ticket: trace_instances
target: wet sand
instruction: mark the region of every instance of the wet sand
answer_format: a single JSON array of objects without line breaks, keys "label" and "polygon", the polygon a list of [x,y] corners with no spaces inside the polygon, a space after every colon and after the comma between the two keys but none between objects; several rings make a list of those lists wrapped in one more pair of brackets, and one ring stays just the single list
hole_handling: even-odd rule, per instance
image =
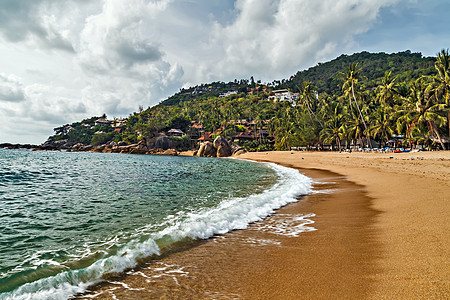
[{"label": "wet sand", "polygon": [[[236,231],[204,241],[197,242],[160,259],[144,263],[138,268],[96,287],[89,293],[78,298],[93,299],[320,299],[450,299],[449,236],[450,152],[389,154],[340,153],[270,152],[244,154],[242,158],[273,162],[297,168],[316,181],[313,194],[301,198],[299,202],[288,205],[264,221],[251,224],[248,229]],[[292,228],[304,228],[303,232],[295,236],[289,235]],[[308,219],[315,223],[306,225]]]},{"label": "wet sand", "polygon": [[[376,262],[381,255],[377,237],[378,231],[374,226],[378,212],[372,208],[372,199],[366,195],[366,191],[364,187],[351,182],[341,175],[327,171],[302,168],[301,172],[315,180],[314,189],[316,193],[303,197],[297,202],[282,208],[277,213],[263,221],[251,224],[248,229],[235,231],[228,234],[192,244],[184,250],[180,249],[163,258],[143,264],[138,268],[96,287],[86,295],[78,297],[84,299],[270,299],[312,299],[349,298],[356,299],[369,298],[374,292],[374,278],[379,271]],[[304,231],[296,234],[295,230]]]},{"label": "wet sand", "polygon": [[[377,299],[450,299],[450,225],[450,151],[393,154],[395,153],[374,154],[368,153],[272,152],[268,153],[245,153],[244,158],[269,161],[297,167],[325,169],[344,175],[350,180],[366,187],[368,196],[372,198],[370,208],[378,212],[373,225],[374,233],[368,246],[375,251],[376,256],[374,268],[375,272],[371,274],[370,290],[367,294],[368,298]],[[349,266],[344,266],[342,273],[350,272]]]}]

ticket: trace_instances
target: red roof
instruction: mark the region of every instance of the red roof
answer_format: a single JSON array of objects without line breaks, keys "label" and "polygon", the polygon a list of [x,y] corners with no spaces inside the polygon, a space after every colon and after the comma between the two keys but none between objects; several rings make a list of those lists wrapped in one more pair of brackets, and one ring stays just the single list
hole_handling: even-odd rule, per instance
[{"label": "red roof", "polygon": [[209,141],[213,140],[211,138],[211,134],[209,132],[205,132],[198,140],[199,141]]}]

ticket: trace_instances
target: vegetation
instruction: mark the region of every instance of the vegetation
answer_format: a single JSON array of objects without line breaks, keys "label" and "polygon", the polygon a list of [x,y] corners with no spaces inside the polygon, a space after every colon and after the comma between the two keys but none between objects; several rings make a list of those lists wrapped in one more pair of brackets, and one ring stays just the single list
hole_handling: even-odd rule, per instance
[{"label": "vegetation", "polygon": [[[450,62],[448,50],[443,50],[435,57],[424,58],[421,54],[408,51],[392,54],[363,52],[349,56],[343,55],[331,61],[297,73],[289,79],[265,84],[253,79],[226,83],[215,82],[184,89],[157,105],[129,116],[124,124],[119,127],[96,124],[97,117],[57,128],[52,140],[67,140],[72,143],[97,144],[113,141],[124,141],[131,144],[143,140],[149,141],[160,134],[174,128],[181,130],[187,134],[182,137],[170,137],[179,149],[195,147],[196,139],[207,132],[211,138],[220,134],[251,150],[288,149],[292,147],[323,147],[327,145],[334,149],[347,148],[351,146],[366,147],[380,147],[392,145],[392,140],[399,144],[398,137],[402,138],[403,146],[423,145],[444,148],[448,144],[450,113],[449,103],[450,93]],[[277,101],[275,90],[288,89],[291,93],[291,101]]]}]

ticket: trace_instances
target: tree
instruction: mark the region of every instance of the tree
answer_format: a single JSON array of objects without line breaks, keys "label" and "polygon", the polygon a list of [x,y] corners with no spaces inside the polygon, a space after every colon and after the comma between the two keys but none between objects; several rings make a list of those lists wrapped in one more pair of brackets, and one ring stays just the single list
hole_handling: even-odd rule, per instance
[{"label": "tree", "polygon": [[[344,83],[342,87],[345,96],[349,98],[349,105],[351,109],[352,107],[351,103],[353,99],[360,117],[359,121],[362,121],[366,132],[368,128],[364,118],[355,95],[355,86],[357,86],[361,69],[357,69],[358,63],[351,63],[347,68],[345,73],[340,73],[343,75]],[[370,138],[369,140],[369,144],[371,147]]]},{"label": "tree", "polygon": [[322,122],[318,119],[315,113],[312,108],[312,99],[315,99],[317,93],[314,89],[313,84],[309,81],[304,81],[301,87],[298,87],[299,91],[299,97],[297,101],[297,103],[301,103],[301,107],[305,108],[305,106],[312,120],[312,116],[314,116],[315,120],[321,125],[321,128],[325,128]]},{"label": "tree", "polygon": [[396,81],[397,77],[391,78],[391,73],[393,72],[388,72],[386,71],[381,83],[377,88],[377,100],[381,103],[385,104],[386,105],[393,106],[395,101],[395,97],[397,93],[396,89],[397,85]]},{"label": "tree", "polygon": [[[438,74],[434,76],[432,76],[438,97],[441,98],[446,105],[448,109],[450,105],[450,61],[449,50],[442,49],[440,53],[438,53],[437,58],[435,64],[435,68]],[[447,110],[448,137],[450,138],[450,110]]]},{"label": "tree", "polygon": [[373,114],[371,126],[369,130],[374,139],[378,137],[382,145],[389,140],[389,139],[394,133],[395,125],[392,120],[392,109],[388,106],[381,105]]},{"label": "tree", "polygon": [[396,108],[397,112],[395,117],[398,116],[397,123],[397,127],[399,131],[406,126],[406,136],[413,137],[414,130],[422,125],[426,126],[428,129],[428,134],[431,136],[436,136],[444,151],[445,147],[440,136],[438,128],[446,123],[446,118],[440,115],[439,112],[443,111],[446,105],[442,103],[438,103],[435,91],[430,84],[426,83],[424,78],[419,78],[412,86],[410,96],[403,100],[403,104]]}]

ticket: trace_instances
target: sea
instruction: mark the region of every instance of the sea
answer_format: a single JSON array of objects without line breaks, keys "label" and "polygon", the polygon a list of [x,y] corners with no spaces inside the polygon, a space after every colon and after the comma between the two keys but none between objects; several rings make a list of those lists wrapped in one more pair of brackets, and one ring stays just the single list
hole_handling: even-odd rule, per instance
[{"label": "sea", "polygon": [[60,152],[32,151],[24,149],[0,149],[0,299],[68,299],[84,291],[110,274],[122,273],[149,259],[157,259],[180,245],[184,247],[193,241],[222,235],[234,230],[247,228],[249,224],[260,221],[272,214],[279,208],[298,200],[300,196],[311,192],[311,180],[296,170],[269,163],[258,163],[239,159],[172,156],[140,155],[82,152]]}]

